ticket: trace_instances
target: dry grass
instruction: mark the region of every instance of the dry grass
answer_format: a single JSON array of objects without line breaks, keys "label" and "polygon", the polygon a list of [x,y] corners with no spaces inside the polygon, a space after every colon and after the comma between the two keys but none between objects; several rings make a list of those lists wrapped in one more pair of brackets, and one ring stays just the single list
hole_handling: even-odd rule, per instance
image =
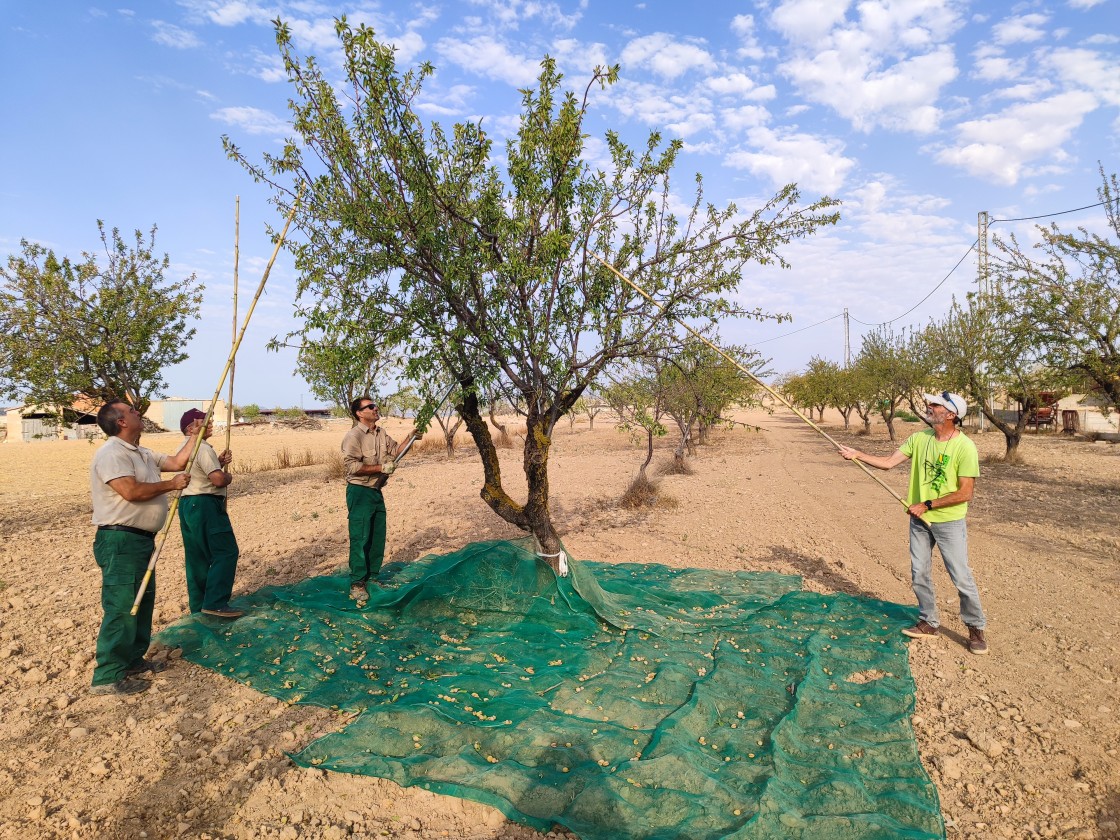
[{"label": "dry grass", "polygon": [[235,469],[237,473],[247,474],[309,466],[324,462],[323,456],[317,458],[310,449],[294,453],[287,446],[283,446],[272,457],[262,459],[258,461],[251,458],[240,459],[237,463]]},{"label": "dry grass", "polygon": [[340,451],[331,451],[326,456],[323,462],[325,466],[324,473],[324,479],[328,481],[340,480],[346,477],[346,471],[344,459]]},{"label": "dry grass", "polygon": [[660,462],[656,468],[656,474],[660,476],[675,475],[680,475],[689,476],[694,474],[694,471],[685,458],[674,457],[667,461]]},{"label": "dry grass", "polygon": [[632,509],[652,508],[656,507],[667,508],[675,508],[677,504],[676,500],[659,492],[657,484],[649,479],[642,471],[631,483],[621,497],[619,503],[621,507]]}]

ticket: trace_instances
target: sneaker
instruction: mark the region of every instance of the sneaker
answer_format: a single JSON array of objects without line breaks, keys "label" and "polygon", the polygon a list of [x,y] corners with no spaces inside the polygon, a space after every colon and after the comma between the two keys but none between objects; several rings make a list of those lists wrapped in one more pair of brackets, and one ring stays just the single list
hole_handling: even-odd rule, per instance
[{"label": "sneaker", "polygon": [[990,652],[985,639],[983,630],[968,625],[969,635],[968,648],[971,653],[977,655],[986,655]]},{"label": "sneaker", "polygon": [[913,627],[906,628],[901,631],[903,634],[911,638],[922,639],[933,639],[939,637],[939,628],[936,627],[923,620],[919,620]]},{"label": "sneaker", "polygon": [[124,672],[126,677],[146,673],[156,674],[165,670],[170,666],[165,662],[159,662],[147,659],[142,659],[138,664],[128,667]]},{"label": "sneaker", "polygon": [[144,692],[151,686],[147,681],[124,678],[116,682],[92,686],[88,691],[89,695],[100,696],[124,696]]},{"label": "sneaker", "polygon": [[232,608],[228,607],[212,609],[201,609],[202,614],[227,619],[236,619],[241,617],[245,614],[244,611]]}]

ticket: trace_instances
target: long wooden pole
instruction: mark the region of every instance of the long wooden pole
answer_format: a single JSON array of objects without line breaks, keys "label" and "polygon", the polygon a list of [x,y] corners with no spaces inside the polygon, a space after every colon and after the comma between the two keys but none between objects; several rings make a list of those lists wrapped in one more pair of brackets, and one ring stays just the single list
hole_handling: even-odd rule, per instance
[{"label": "long wooden pole", "polygon": [[[237,337],[238,282],[239,260],[239,195],[235,199],[235,231],[233,283],[232,320],[232,329],[231,346],[236,345]],[[230,449],[233,414],[233,403],[235,366],[235,362],[230,364],[228,389],[225,446],[226,452]]]},{"label": "long wooden pole", "polygon": [[[670,316],[673,321],[714,350],[796,415],[839,450],[840,444],[777,392],[732,357],[684,322]],[[614,274],[660,310],[664,314],[665,308],[637,285],[622,274],[609,263],[597,255],[593,256]],[[849,461],[856,465],[869,477],[875,481],[905,507],[908,507],[904,499],[878,476],[871,472],[867,465],[857,459]]]},{"label": "long wooden pole", "polygon": [[[300,196],[297,195],[254,296],[220,377],[199,433],[183,472],[189,475],[203,439],[202,432],[212,419],[215,407],[228,374],[233,364],[237,351],[244,336],[256,305],[263,291],[272,267],[285,239],[288,228],[298,207]],[[181,495],[181,491],[174,494],[164,526],[160,533],[131,610],[131,615],[137,615],[141,601],[147,588],[177,512]]]}]

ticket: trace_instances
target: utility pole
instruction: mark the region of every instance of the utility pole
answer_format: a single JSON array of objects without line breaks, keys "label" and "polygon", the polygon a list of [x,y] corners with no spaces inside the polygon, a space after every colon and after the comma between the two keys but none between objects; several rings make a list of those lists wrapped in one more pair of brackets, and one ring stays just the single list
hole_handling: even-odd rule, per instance
[{"label": "utility pole", "polygon": [[[978,277],[979,303],[982,318],[986,318],[989,309],[990,297],[990,284],[988,254],[988,235],[989,215],[987,211],[979,211],[978,216],[978,235],[977,239],[978,259]],[[983,368],[981,379],[989,399],[991,395],[990,380],[987,374],[987,364],[986,360],[982,362]],[[978,416],[978,430],[983,433],[985,425],[985,417],[981,407]],[[981,353],[986,352],[987,347],[981,347]]]},{"label": "utility pole", "polygon": [[845,307],[843,312],[844,332],[844,366],[846,370],[850,367],[850,329],[848,309]]}]

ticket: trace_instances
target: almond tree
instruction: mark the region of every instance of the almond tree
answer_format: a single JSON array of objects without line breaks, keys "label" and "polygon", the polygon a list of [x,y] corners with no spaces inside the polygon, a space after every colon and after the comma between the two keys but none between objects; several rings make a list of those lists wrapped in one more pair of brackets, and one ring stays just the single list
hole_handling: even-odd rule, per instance
[{"label": "almond tree", "polygon": [[125,398],[143,414],[152,396],[162,393],[164,369],[188,358],[185,347],[196,331],[187,324],[198,316],[202,288],[193,274],[180,280],[165,279],[170,257],[155,256],[155,225],[146,237],[137,229],[131,246],[115,227],[108,231],[100,219],[97,223],[103,253],[84,252],[76,263],[38,244],[21,240],[22,254],[9,256],[6,268],[0,267],[0,389],[7,398],[67,409],[79,394],[99,404],[113,398]]},{"label": "almond tree", "polygon": [[[536,86],[522,91],[519,127],[499,157],[482,123],[462,122],[449,129],[422,121],[414,104],[433,67],[397,70],[393,51],[367,27],[351,28],[343,18],[336,27],[344,58],[342,85],[327,77],[314,58],[296,56],[288,28],[277,20],[277,41],[291,87],[294,136],[279,153],[254,164],[227,138],[227,151],[256,178],[272,187],[277,206],[288,209],[301,186],[305,193],[295,220],[305,240],[295,248],[300,293],[315,302],[332,296],[340,276],[381,308],[378,316],[367,315],[363,326],[404,349],[410,379],[423,383],[440,370],[451,371],[459,383],[454,402],[477,446],[483,467],[482,498],[500,517],[535,535],[543,554],[555,555],[561,547],[549,510],[548,465],[553,429],[607,365],[645,351],[647,337],[673,317],[711,322],[727,315],[767,316],[759,310],[745,312],[727,301],[747,263],[786,265],[780,249],[839,218],[830,198],[802,207],[796,185],[788,185],[753,213],[706,203],[699,176],[689,209],[678,217],[669,179],[682,145],[651,133],[643,149],[632,149],[612,130],[604,138],[609,164],[598,170],[585,161],[586,118],[592,93],[609,88],[618,78],[618,67],[596,69],[581,95],[565,90],[553,59],[544,58]],[[498,381],[524,406],[526,429],[523,463],[528,488],[525,502],[514,500],[503,487],[497,449],[479,409],[485,393]],[[602,257],[645,289],[666,309],[662,312],[612,275],[596,258]]]}]

